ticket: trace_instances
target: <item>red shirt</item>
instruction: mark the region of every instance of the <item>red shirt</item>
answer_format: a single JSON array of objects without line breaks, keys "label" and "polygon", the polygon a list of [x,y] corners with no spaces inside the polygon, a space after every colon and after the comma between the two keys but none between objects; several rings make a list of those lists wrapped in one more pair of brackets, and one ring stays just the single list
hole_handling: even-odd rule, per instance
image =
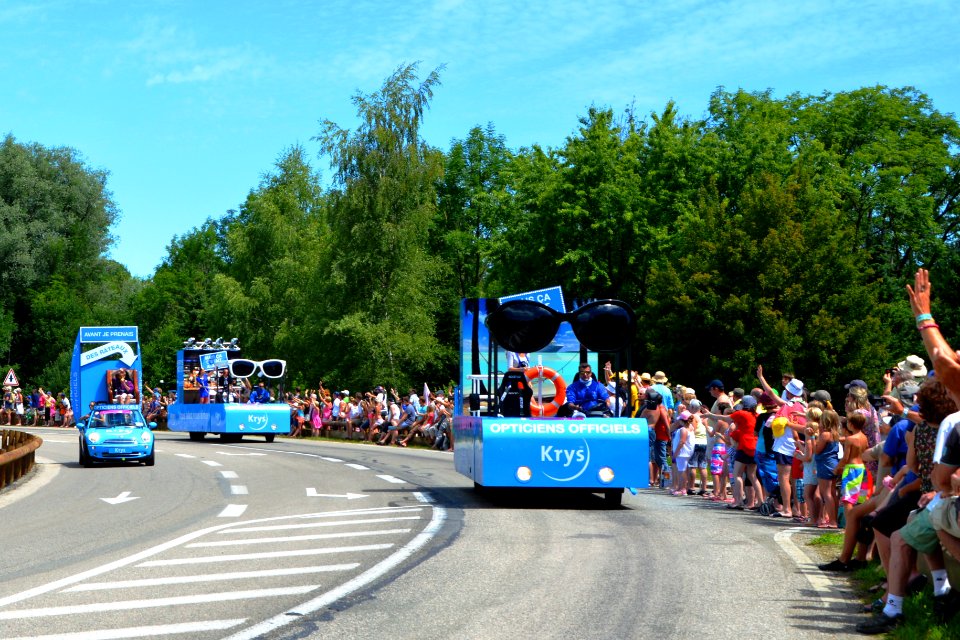
[{"label": "red shirt", "polygon": [[669,419],[665,412],[658,409],[658,414],[657,419],[654,425],[655,437],[656,441],[665,441],[669,442],[670,438],[669,433]]},{"label": "red shirt", "polygon": [[735,428],[730,434],[731,439],[737,442],[738,446],[738,450],[749,456],[755,455],[758,438],[755,431],[757,417],[754,413],[742,410],[732,412],[728,417],[735,423]]}]

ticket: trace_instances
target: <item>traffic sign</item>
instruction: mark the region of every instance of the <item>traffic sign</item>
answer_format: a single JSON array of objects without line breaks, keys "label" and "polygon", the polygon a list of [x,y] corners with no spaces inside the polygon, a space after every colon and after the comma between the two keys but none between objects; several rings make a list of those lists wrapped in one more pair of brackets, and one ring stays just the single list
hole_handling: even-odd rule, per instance
[{"label": "traffic sign", "polygon": [[3,384],[5,386],[19,386],[19,382],[13,369],[11,368],[4,379]]}]

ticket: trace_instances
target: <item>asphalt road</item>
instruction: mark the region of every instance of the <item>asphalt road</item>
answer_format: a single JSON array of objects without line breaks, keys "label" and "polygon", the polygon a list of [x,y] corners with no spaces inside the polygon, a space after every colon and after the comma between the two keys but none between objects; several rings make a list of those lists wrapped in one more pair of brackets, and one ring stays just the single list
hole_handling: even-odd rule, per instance
[{"label": "asphalt road", "polygon": [[653,489],[625,495],[623,508],[607,511],[600,497],[547,492],[478,494],[467,479],[455,474],[450,453],[346,444],[295,441],[191,442],[182,434],[158,433],[156,467],[114,466],[85,469],[77,465],[77,438],[74,430],[36,429],[44,439],[39,469],[22,483],[0,494],[0,637],[93,640],[134,637],[209,638],[744,638],[761,636],[799,638],[854,637],[853,627],[862,617],[842,582],[818,571],[807,540],[816,534],[752,514],[729,511],[701,499],[672,497]]}]

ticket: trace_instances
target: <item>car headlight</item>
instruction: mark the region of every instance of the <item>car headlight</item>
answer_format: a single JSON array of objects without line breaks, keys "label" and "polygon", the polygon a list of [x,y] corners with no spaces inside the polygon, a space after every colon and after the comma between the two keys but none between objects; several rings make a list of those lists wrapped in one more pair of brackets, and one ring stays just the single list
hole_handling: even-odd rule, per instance
[{"label": "car headlight", "polygon": [[91,444],[95,444],[99,442],[101,438],[101,434],[97,432],[92,432],[87,434],[87,439]]},{"label": "car headlight", "polygon": [[152,438],[152,433],[148,431],[144,431],[141,435],[140,438],[143,443],[147,443],[151,442]]}]

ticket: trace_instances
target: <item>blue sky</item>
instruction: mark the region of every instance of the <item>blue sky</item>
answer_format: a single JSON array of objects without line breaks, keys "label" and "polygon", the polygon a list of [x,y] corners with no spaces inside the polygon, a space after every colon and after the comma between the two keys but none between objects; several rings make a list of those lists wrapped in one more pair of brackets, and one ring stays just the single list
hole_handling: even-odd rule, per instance
[{"label": "blue sky", "polygon": [[437,0],[432,2],[317,1],[59,1],[20,2],[0,0],[0,134],[12,134],[18,141],[77,148],[88,165],[110,171],[108,185],[121,212],[111,255],[138,276],[151,276],[172,238],[239,205],[292,144],[303,144],[326,179],[330,171],[312,139],[325,117],[349,129],[357,124],[350,98],[358,91],[373,92],[400,63],[420,61],[422,72],[446,64],[422,133],[428,142],[446,150],[453,138],[464,138],[472,126],[492,122],[510,146],[560,146],[592,103],[621,111],[632,102],[641,114],[661,110],[671,98],[685,116],[701,117],[714,88],[773,89],[774,94],[837,92],[878,84],[916,87],[930,95],[939,111],[960,113],[960,47],[960,11],[953,1],[769,2],[752,1],[590,2],[559,0],[539,2]]}]

